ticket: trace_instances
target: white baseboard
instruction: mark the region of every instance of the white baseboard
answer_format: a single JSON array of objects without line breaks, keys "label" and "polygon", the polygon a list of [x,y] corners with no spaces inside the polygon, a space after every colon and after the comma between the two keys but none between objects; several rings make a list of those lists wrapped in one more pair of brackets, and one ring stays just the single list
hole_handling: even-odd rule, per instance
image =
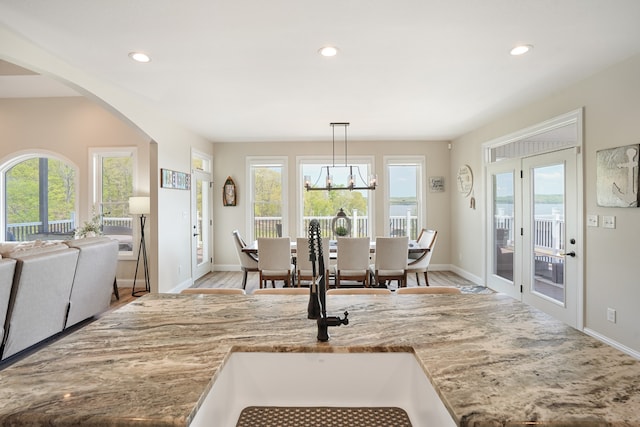
[{"label": "white baseboard", "polygon": [[183,290],[192,286],[194,281],[190,278],[189,278],[168,291],[168,293],[179,293]]},{"label": "white baseboard", "polygon": [[448,265],[447,268],[448,271],[451,271],[468,280],[479,286],[486,286],[484,282],[483,278],[480,277],[466,271],[457,266],[453,265]]},{"label": "white baseboard", "polygon": [[232,264],[214,264],[212,267],[212,271],[241,271],[241,267],[240,265]]},{"label": "white baseboard", "polygon": [[639,360],[640,360],[640,352],[639,352],[624,345],[601,334],[593,330],[588,328],[584,328],[583,332],[621,351]]}]

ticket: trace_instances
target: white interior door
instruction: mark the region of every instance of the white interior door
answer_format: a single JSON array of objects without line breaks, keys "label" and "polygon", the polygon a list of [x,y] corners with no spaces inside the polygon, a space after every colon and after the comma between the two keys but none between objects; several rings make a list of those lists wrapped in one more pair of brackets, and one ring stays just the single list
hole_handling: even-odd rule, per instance
[{"label": "white interior door", "polygon": [[212,265],[212,256],[210,248],[211,242],[212,219],[211,212],[211,174],[200,170],[194,170],[192,182],[192,205],[191,209],[192,215],[191,227],[192,233],[192,280],[196,280],[211,271]]},{"label": "white interior door", "polygon": [[522,301],[544,311],[574,327],[578,327],[579,276],[578,271],[582,259],[577,241],[580,237],[577,223],[579,217],[577,184],[578,180],[576,167],[577,159],[576,149],[572,148],[526,158],[522,160],[522,207],[523,215],[522,258]]}]

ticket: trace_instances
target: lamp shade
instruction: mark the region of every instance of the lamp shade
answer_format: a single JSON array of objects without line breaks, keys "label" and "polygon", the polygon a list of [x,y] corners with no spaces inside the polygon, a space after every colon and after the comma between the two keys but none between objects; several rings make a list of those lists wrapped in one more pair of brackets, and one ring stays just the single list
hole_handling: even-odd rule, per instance
[{"label": "lamp shade", "polygon": [[150,213],[150,197],[146,196],[139,196],[135,197],[129,197],[129,214],[138,214],[142,215]]}]

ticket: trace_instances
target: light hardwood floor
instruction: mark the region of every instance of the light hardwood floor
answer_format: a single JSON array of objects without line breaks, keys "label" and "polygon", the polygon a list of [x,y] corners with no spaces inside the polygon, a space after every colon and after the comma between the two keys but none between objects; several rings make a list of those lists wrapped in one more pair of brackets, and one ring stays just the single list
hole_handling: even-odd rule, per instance
[{"label": "light hardwood floor", "polygon": [[[242,272],[212,272],[197,280],[192,287],[197,288],[241,288],[242,282]],[[459,287],[474,286],[473,283],[454,273],[447,271],[434,271],[429,273],[429,281],[431,286],[454,286]],[[245,290],[249,294],[259,287],[259,283],[258,272],[249,273]],[[415,275],[408,275],[408,287],[417,286]],[[420,286],[425,286],[424,277],[420,274]],[[282,282],[276,282],[276,287],[283,287]],[[394,281],[391,286],[392,290],[396,285]],[[308,284],[308,282],[303,282],[303,286]],[[333,288],[333,280],[331,283]]]},{"label": "light hardwood floor", "polygon": [[[493,292],[485,288],[477,286],[468,280],[450,271],[434,271],[429,273],[430,286],[452,286],[461,288],[463,293],[482,293]],[[241,288],[242,282],[242,272],[211,272],[196,281],[192,287],[195,288]],[[131,296],[131,288],[123,288],[119,288],[120,300],[116,300],[115,296],[112,295],[110,311],[137,299],[136,297]],[[246,291],[249,294],[259,287],[258,272],[254,273],[249,273],[247,282]],[[412,287],[417,286],[415,275],[408,275],[408,287]],[[423,275],[420,275],[420,286],[425,286]],[[277,282],[275,287],[282,287],[282,282]],[[396,286],[395,281],[391,286],[392,289]],[[304,282],[303,285],[308,285],[308,282]]]}]

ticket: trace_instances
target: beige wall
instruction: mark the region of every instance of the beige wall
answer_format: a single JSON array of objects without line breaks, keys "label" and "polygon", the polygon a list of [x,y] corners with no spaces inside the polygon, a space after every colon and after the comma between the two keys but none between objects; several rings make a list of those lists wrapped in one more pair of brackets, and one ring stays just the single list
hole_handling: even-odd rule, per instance
[{"label": "beige wall", "polygon": [[[64,98],[0,99],[0,166],[20,154],[37,150],[61,156],[71,162],[78,170],[77,182],[78,188],[76,204],[78,208],[78,225],[90,219],[91,213],[90,190],[89,149],[111,147],[137,147],[138,176],[136,192],[149,193],[149,138],[101,107],[82,97],[68,97]],[[133,278],[134,262],[125,260],[119,263],[118,278],[123,284],[128,282]]]},{"label": "beige wall", "polygon": [[[640,290],[637,265],[640,252],[638,245],[640,234],[640,208],[621,209],[597,207],[595,194],[596,176],[595,159],[597,150],[640,143],[640,55],[628,60],[522,109],[509,113],[487,125],[454,141],[452,150],[450,179],[454,178],[456,169],[463,163],[469,163],[474,171],[482,172],[481,144],[488,141],[584,106],[584,209],[586,214],[615,215],[617,220],[616,230],[586,227],[583,260],[585,267],[585,326],[588,331],[640,353],[640,309]],[[451,203],[452,229],[452,262],[462,269],[484,278],[482,234],[485,208],[484,195],[476,191],[477,209],[472,211],[464,199],[454,196]],[[617,309],[618,318],[616,324],[606,321],[606,311],[608,307]]]},{"label": "beige wall", "polygon": [[122,90],[117,86],[109,82],[101,80],[78,69],[43,50],[0,25],[0,58],[50,77],[76,88],[99,105],[112,111],[124,122],[144,132],[153,143],[149,152],[148,189],[151,199],[152,212],[149,216],[148,225],[150,232],[147,236],[150,265],[151,287],[152,291],[167,292],[182,284],[190,283],[190,256],[191,240],[190,227],[182,221],[176,220],[176,211],[189,210],[188,191],[159,189],[159,167],[190,173],[190,150],[194,148],[212,155],[212,146],[207,140],[187,130],[171,118],[165,116],[154,107],[153,102],[137,97]]},{"label": "beige wall", "polygon": [[[298,235],[295,219],[297,214],[297,193],[300,187],[296,166],[298,156],[331,155],[331,144],[326,142],[272,143],[252,143],[214,144],[214,230],[215,254],[214,263],[217,269],[230,269],[239,267],[231,235],[231,230],[239,229],[242,235],[247,235],[246,217],[248,197],[246,193],[248,188],[246,166],[246,156],[286,156],[288,160],[288,205],[289,229],[282,232],[294,238]],[[379,180],[383,179],[384,156],[398,155],[417,155],[424,156],[426,160],[425,178],[432,176],[447,176],[449,172],[449,151],[447,142],[427,142],[423,141],[405,142],[376,141],[372,142],[349,141],[349,155],[361,155],[374,156],[375,169]],[[449,253],[450,232],[449,199],[453,187],[450,180],[446,184],[446,191],[442,193],[431,193],[427,191],[427,209],[426,216],[423,220],[426,227],[437,229],[439,233],[438,247],[433,256],[432,263],[446,265],[450,264]],[[375,200],[375,235],[384,235],[384,182],[372,194]],[[222,186],[228,175],[232,177],[238,189],[238,204],[234,207],[223,207],[221,199]]]}]

